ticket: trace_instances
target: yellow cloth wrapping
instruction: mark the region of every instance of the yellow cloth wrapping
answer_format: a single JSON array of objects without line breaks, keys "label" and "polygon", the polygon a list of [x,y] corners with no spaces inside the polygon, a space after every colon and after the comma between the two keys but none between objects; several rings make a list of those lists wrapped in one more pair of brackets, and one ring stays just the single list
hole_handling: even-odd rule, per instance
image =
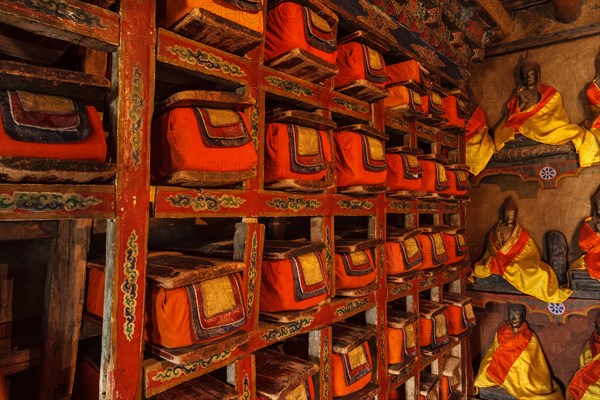
[{"label": "yellow cloth wrapping", "polygon": [[493,155],[495,151],[494,141],[488,133],[488,127],[486,121],[486,117],[485,113],[481,107],[477,107],[468,121],[466,127],[466,163],[471,173],[477,175],[483,170]]},{"label": "yellow cloth wrapping", "polygon": [[559,387],[553,380],[540,344],[534,333],[527,346],[509,370],[504,382],[500,385],[493,380],[486,372],[494,354],[499,345],[497,333],[493,343],[486,353],[480,365],[479,371],[474,381],[475,388],[501,386],[519,400],[562,400],[564,399]]},{"label": "yellow cloth wrapping", "polygon": [[[590,339],[586,343],[579,359],[579,369],[575,374],[567,389],[566,396],[568,400],[576,399],[577,400],[595,400],[600,399],[600,370],[596,369],[596,366],[600,366],[600,353],[594,355],[592,348],[591,343],[598,335],[594,333]],[[584,376],[580,375],[586,366],[594,369],[585,371]],[[595,363],[595,365],[588,365],[591,363]]]},{"label": "yellow cloth wrapping", "polygon": [[[572,141],[579,155],[579,164],[584,168],[600,161],[600,131],[591,132],[575,124],[571,124],[563,105],[562,97],[554,88],[543,85],[538,85],[542,96],[542,103],[546,94],[550,97],[540,109],[537,104],[522,112],[517,109],[511,109],[511,104],[515,105],[517,100],[513,97],[509,103],[509,109],[516,112],[509,116],[496,130],[494,134],[494,139],[496,150],[501,150],[507,142],[513,139],[518,132],[529,138],[538,142],[553,145],[561,145]],[[539,108],[535,113],[531,112]]]},{"label": "yellow cloth wrapping", "polygon": [[537,246],[526,230],[516,223],[509,239],[502,246],[497,238],[498,224],[490,231],[490,236],[485,253],[482,259],[475,263],[470,281],[473,281],[473,277],[486,278],[493,274],[500,275],[518,290],[524,293],[546,302],[562,303],[572,294],[572,290],[559,287],[557,278],[551,267],[542,261]]}]

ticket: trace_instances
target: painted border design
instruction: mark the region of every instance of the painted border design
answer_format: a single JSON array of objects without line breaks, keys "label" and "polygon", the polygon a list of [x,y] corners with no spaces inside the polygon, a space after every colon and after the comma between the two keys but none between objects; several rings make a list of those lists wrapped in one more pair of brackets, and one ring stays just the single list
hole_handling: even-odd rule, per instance
[{"label": "painted border design", "polygon": [[369,302],[368,298],[364,298],[362,299],[356,299],[351,301],[335,310],[334,314],[338,316],[342,316],[357,310],[365,306]]},{"label": "painted border design", "polygon": [[388,365],[386,364],[385,355],[385,351],[386,347],[385,342],[386,336],[384,327],[386,326],[385,321],[385,314],[382,310],[380,313],[380,326],[382,327],[380,335],[380,347],[379,351],[381,355],[381,361],[383,366]]},{"label": "painted border design", "polygon": [[195,212],[204,211],[218,211],[222,208],[238,208],[247,201],[241,197],[225,194],[220,196],[208,193],[198,193],[194,198],[191,194],[176,193],[178,194],[168,196],[166,200],[172,207],[185,208],[192,208]]},{"label": "painted border design", "polygon": [[252,239],[252,245],[250,257],[248,276],[248,298],[247,315],[250,316],[253,310],[254,298],[255,284],[257,276],[257,262],[258,250],[257,252],[258,245],[257,236],[256,232],[253,232]]},{"label": "painted border design", "polygon": [[275,328],[269,330],[260,337],[265,342],[270,342],[279,341],[283,339],[291,336],[301,331],[305,327],[311,325],[315,317],[305,317],[299,320],[284,325],[279,327]]},{"label": "painted border design", "polygon": [[289,210],[294,212],[298,212],[303,210],[307,210],[311,211],[320,208],[323,203],[315,199],[307,199],[300,197],[288,197],[287,199],[283,198],[273,198],[265,203],[270,207],[281,210]]},{"label": "painted border design", "polygon": [[198,362],[193,362],[193,363],[178,365],[172,367],[168,367],[164,369],[164,371],[158,373],[152,377],[152,381],[164,383],[170,381],[179,377],[191,374],[197,371],[199,366]]},{"label": "painted border design", "polygon": [[16,191],[11,194],[5,193],[0,194],[0,213],[18,210],[36,212],[59,211],[65,211],[69,212],[78,211],[84,211],[93,206],[100,205],[103,201],[94,196],[85,197],[81,194],[75,193],[45,192],[26,192]]},{"label": "painted border design", "polygon": [[232,351],[230,350],[225,350],[225,351],[215,354],[206,359],[202,359],[198,361],[200,367],[204,369],[207,368],[213,364],[222,361],[231,357]]},{"label": "painted border design", "polygon": [[373,208],[374,204],[370,201],[366,200],[366,201],[357,200],[353,199],[351,200],[341,200],[337,202],[337,204],[341,209],[356,210],[369,210]]},{"label": "painted border design", "polygon": [[389,204],[390,208],[394,210],[403,211],[408,211],[413,210],[413,203],[406,201],[396,200],[398,201],[391,201]]},{"label": "painted border design", "polygon": [[327,272],[329,285],[331,285],[332,280],[333,268],[333,256],[332,251],[331,234],[331,230],[329,226],[326,226],[325,231],[325,242],[326,246],[325,250],[326,272]]},{"label": "painted border design", "polygon": [[16,4],[20,4],[27,8],[49,16],[64,19],[80,25],[85,25],[91,28],[106,30],[108,27],[102,23],[101,18],[85,11],[86,10],[61,1],[51,0],[9,0],[9,2]]},{"label": "painted border design", "polygon": [[137,268],[138,246],[138,235],[134,229],[127,240],[127,248],[125,254],[125,261],[123,265],[123,270],[125,278],[121,286],[121,291],[123,294],[123,313],[125,320],[123,325],[124,333],[128,342],[132,341],[135,330],[135,316],[137,304],[138,286],[137,282],[139,275]]},{"label": "painted border design", "polygon": [[244,374],[243,383],[243,398],[246,399],[250,399],[250,393],[249,382],[249,378],[247,373]]},{"label": "painted border design", "polygon": [[132,148],[131,157],[133,161],[133,165],[137,169],[141,163],[142,134],[144,126],[144,122],[142,117],[142,113],[145,106],[145,101],[143,95],[144,91],[143,84],[143,73],[140,65],[138,62],[134,68],[132,85],[131,106],[128,114],[130,127],[130,141]]},{"label": "painted border design", "polygon": [[251,135],[252,139],[255,149],[258,154],[259,145],[258,140],[259,142],[259,106],[257,101],[252,108],[251,113]]},{"label": "painted border design", "polygon": [[361,104],[359,104],[353,103],[343,98],[337,97],[332,97],[332,101],[336,104],[345,108],[346,110],[354,112],[366,113],[370,112],[368,108]]},{"label": "painted border design", "polygon": [[418,283],[419,287],[426,287],[435,284],[436,280],[436,277],[431,277],[425,279]]},{"label": "painted border design", "polygon": [[167,50],[172,54],[177,56],[179,60],[194,66],[198,66],[211,71],[219,71],[222,73],[235,77],[243,77],[247,76],[240,66],[225,60],[221,57],[198,48],[195,50],[178,45],[168,46]]},{"label": "painted border design", "polygon": [[325,399],[328,399],[329,379],[329,342],[328,338],[325,338],[323,344],[323,351],[321,359],[323,360],[323,374],[324,388],[323,392]]},{"label": "painted border design", "polygon": [[403,283],[394,287],[390,290],[390,294],[395,295],[401,294],[401,293],[410,291],[413,287],[413,283]]},{"label": "painted border design", "polygon": [[315,92],[311,89],[296,82],[288,80],[275,76],[268,76],[264,78],[268,83],[275,87],[282,89],[287,93],[291,93],[297,96],[307,96],[309,97],[315,95]]}]

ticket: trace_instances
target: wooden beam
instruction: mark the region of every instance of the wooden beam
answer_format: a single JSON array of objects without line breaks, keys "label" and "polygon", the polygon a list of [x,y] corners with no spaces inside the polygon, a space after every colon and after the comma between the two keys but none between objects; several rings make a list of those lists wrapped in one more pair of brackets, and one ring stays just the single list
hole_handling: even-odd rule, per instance
[{"label": "wooden beam", "polygon": [[497,24],[500,30],[501,34],[501,38],[505,38],[511,35],[515,28],[515,22],[508,12],[499,0],[476,0],[480,5],[492,18]]},{"label": "wooden beam", "polygon": [[[9,273],[9,268],[8,264],[0,264],[0,324],[8,322],[12,320],[12,297],[13,279],[10,278]],[[0,338],[0,355],[11,350],[11,340],[10,336],[5,338]]]},{"label": "wooden beam", "polygon": [[600,23],[595,23],[578,28],[556,32],[544,35],[530,37],[520,40],[504,43],[491,47],[486,50],[486,56],[487,58],[518,51],[522,51],[527,49],[540,47],[562,42],[579,39],[584,37],[596,35],[600,33]]},{"label": "wooden beam", "polygon": [[40,364],[40,359],[41,351],[40,347],[32,348],[5,353],[4,352],[0,358],[0,368],[5,377],[27,370]]},{"label": "wooden beam", "polygon": [[78,220],[61,220],[58,224],[58,233],[54,250],[49,263],[46,283],[45,306],[42,327],[44,341],[40,390],[40,399],[71,398],[77,353],[77,348],[80,332],[85,289],[86,269],[86,260],[90,237],[91,227],[91,219],[80,219]]}]

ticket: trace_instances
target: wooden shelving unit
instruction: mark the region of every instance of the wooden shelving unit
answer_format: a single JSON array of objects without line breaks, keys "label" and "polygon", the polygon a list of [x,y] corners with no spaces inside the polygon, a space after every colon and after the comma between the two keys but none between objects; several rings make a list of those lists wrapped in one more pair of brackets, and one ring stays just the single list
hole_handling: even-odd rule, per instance
[{"label": "wooden shelving unit", "polygon": [[[256,398],[255,352],[299,335],[308,335],[308,357],[320,366],[314,382],[319,399],[330,399],[332,340],[331,325],[358,315],[372,331],[373,379],[365,389],[352,395],[353,399],[387,398],[388,392],[403,389],[407,399],[417,400],[419,391],[419,373],[425,371],[442,376],[444,354],[461,358],[462,380],[459,390],[466,399],[467,387],[468,342],[463,335],[434,351],[418,351],[416,359],[397,375],[388,374],[385,331],[387,302],[404,299],[407,311],[418,314],[420,298],[441,302],[446,292],[464,294],[469,262],[442,268],[437,274],[417,274],[401,283],[387,282],[382,243],[374,251],[377,274],[375,291],[355,297],[336,296],[333,261],[337,218],[357,217],[370,239],[385,239],[390,214],[402,215],[405,228],[419,228],[423,214],[436,226],[464,227],[466,199],[446,197],[424,198],[392,198],[383,193],[366,196],[340,195],[334,186],[321,193],[295,193],[267,189],[264,180],[265,126],[267,101],[282,101],[309,110],[319,109],[322,116],[348,124],[366,124],[387,132],[396,144],[428,148],[430,154],[452,154],[454,163],[464,163],[464,138],[384,110],[382,101],[370,104],[333,90],[333,78],[315,84],[263,65],[263,45],[243,56],[231,54],[155,26],[155,1],[121,0],[109,10],[75,0],[62,0],[56,9],[36,1],[0,0],[0,22],[95,50],[109,53],[112,90],[104,110],[117,171],[113,182],[99,185],[0,184],[0,221],[58,220],[58,243],[70,239],[85,255],[85,242],[91,233],[91,220],[107,219],[106,236],[105,298],[100,369],[100,398],[129,399],[154,396],[224,367],[227,381],[244,400]],[[143,341],[147,243],[149,234],[149,219],[205,219],[226,218],[234,225],[236,238],[241,238],[241,251],[237,256],[245,265],[243,284],[247,293],[246,306],[249,323],[237,334],[214,344],[167,356],[158,351],[150,351]],[[249,95],[257,101],[246,112],[259,159],[257,176],[232,189],[196,188],[152,185],[149,170],[149,136],[154,105],[185,84],[200,84]],[[268,322],[259,317],[262,250],[265,239],[265,221],[280,217],[310,220],[310,241],[325,243],[323,253],[329,280],[329,298],[317,312],[287,323]],[[456,85],[460,68],[467,69],[472,48],[444,49],[435,65],[411,50],[389,30],[400,24],[381,19],[387,34],[368,22],[385,15],[382,10],[362,0],[358,6],[353,1],[321,2],[336,12],[345,31],[363,29],[390,45],[388,56],[394,59],[419,58],[421,62],[444,77],[446,86]],[[74,318],[72,326],[80,325],[83,297],[43,322],[55,338],[65,334],[52,325],[62,317]],[[59,381],[53,352],[42,349],[41,362],[47,399]],[[79,329],[73,328],[63,346],[72,352],[70,365],[59,365],[72,373],[65,383],[69,395],[73,381]],[[82,278],[82,260],[70,256],[54,262],[57,272],[73,268],[72,273]],[[52,305],[75,300],[57,290]],[[88,231],[83,239],[75,234],[80,227]],[[84,326],[89,327],[100,322],[84,318]],[[368,17],[353,14],[358,8],[369,13]],[[468,36],[473,46],[478,43],[472,31]],[[412,38],[419,35],[402,27]]]}]

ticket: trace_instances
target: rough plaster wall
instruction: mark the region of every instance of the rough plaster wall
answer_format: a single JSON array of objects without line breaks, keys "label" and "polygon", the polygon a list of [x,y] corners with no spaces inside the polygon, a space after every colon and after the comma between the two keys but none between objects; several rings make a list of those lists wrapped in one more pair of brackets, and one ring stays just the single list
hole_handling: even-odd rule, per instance
[{"label": "rough plaster wall", "polygon": [[[541,82],[555,87],[562,95],[565,108],[572,122],[579,123],[590,116],[589,109],[585,96],[585,89],[595,76],[594,58],[600,51],[600,40],[599,36],[595,36],[540,48],[528,50],[529,58],[539,63],[541,67]],[[486,112],[489,126],[494,126],[500,120],[506,109],[505,105],[519,82],[518,77],[518,64],[527,52],[518,52],[487,59],[476,67],[472,76],[472,87],[474,97]]]}]

